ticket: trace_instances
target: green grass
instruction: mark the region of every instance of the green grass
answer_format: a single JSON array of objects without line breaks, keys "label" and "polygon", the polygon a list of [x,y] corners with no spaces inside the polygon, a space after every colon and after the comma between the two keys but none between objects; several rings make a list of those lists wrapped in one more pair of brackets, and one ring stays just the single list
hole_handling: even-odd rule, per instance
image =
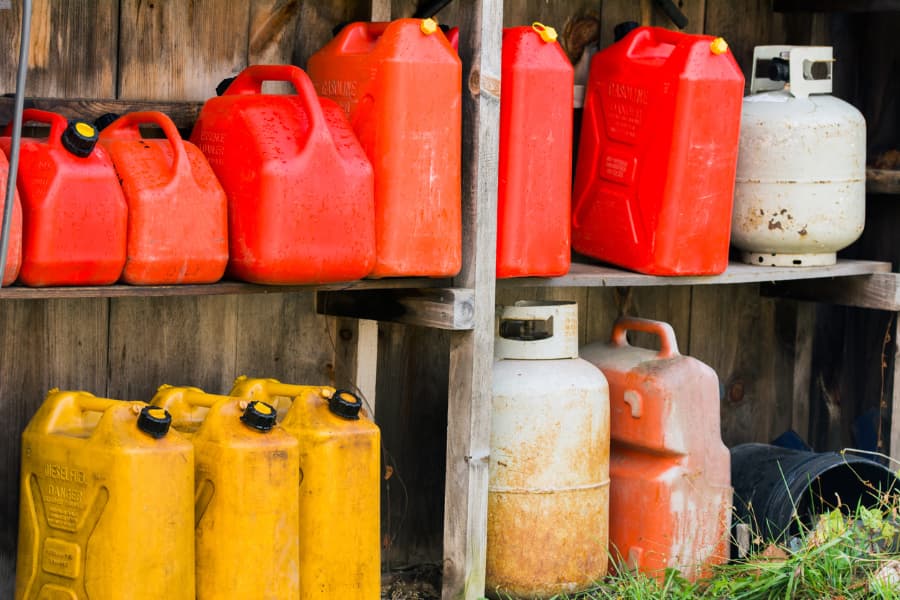
[{"label": "green grass", "polygon": [[[693,583],[685,580],[675,571],[668,571],[660,582],[643,574],[625,570],[608,577],[591,589],[578,594],[556,596],[553,600],[642,600],[659,599],[670,600],[693,599],[762,600],[839,600],[900,599],[900,491],[882,494],[880,505],[874,508],[840,506],[820,516],[818,522],[810,526],[801,524],[801,535],[789,547],[770,545],[765,553],[752,554],[744,559],[716,567],[708,578]],[[893,579],[883,574],[895,566],[896,574]],[[763,546],[758,537],[754,542]]]}]

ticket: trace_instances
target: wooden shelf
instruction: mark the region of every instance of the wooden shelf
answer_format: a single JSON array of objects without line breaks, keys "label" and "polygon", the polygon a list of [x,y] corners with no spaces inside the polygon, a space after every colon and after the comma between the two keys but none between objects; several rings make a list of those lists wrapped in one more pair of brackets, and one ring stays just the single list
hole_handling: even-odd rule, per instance
[{"label": "wooden shelf", "polygon": [[0,299],[41,299],[86,298],[149,297],[222,295],[233,294],[267,294],[306,291],[380,290],[393,289],[408,289],[440,287],[448,285],[448,279],[410,278],[396,278],[394,279],[367,279],[349,282],[302,286],[285,286],[263,285],[231,281],[223,281],[215,284],[193,285],[133,286],[120,284],[107,286],[34,288],[15,285],[0,289]]},{"label": "wooden shelf", "polygon": [[[32,108],[58,113],[69,119],[79,119],[91,122],[102,114],[109,113],[123,114],[141,111],[158,111],[168,115],[179,129],[190,131],[204,103],[183,101],[140,101],[136,100],[49,98],[26,98],[24,104],[25,109]],[[0,125],[5,125],[13,118],[14,98],[8,95],[0,98]]]},{"label": "wooden shelf", "polygon": [[900,11],[900,0],[774,0],[774,11],[779,12],[805,11],[812,12],[875,12]]},{"label": "wooden shelf", "polygon": [[866,189],[867,193],[878,194],[900,194],[900,170],[892,170],[867,168],[866,173]]},{"label": "wooden shelf", "polygon": [[549,278],[525,278],[501,279],[497,281],[498,286],[509,287],[614,287],[647,286],[709,285],[752,283],[845,277],[887,272],[891,271],[891,263],[885,262],[839,259],[836,265],[819,267],[778,267],[756,266],[732,262],[723,274],[714,276],[665,277],[644,275],[607,266],[579,263],[573,263],[569,273],[565,276]]}]

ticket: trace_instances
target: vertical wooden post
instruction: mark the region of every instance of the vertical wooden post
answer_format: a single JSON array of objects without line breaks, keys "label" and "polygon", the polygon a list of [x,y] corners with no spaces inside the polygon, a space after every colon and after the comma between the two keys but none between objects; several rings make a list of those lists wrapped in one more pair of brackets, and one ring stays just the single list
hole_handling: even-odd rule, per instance
[{"label": "vertical wooden post", "polygon": [[891,333],[893,338],[892,342],[894,350],[893,361],[889,361],[892,371],[892,375],[890,379],[891,409],[891,422],[889,436],[889,455],[896,460],[900,460],[900,337],[900,313],[895,315],[894,325]]},{"label": "vertical wooden post", "polygon": [[488,482],[488,466],[490,439],[496,235],[496,220],[502,8],[502,0],[465,0],[460,7],[460,53],[463,63],[462,203],[463,207],[463,267],[453,286],[475,289],[475,326],[473,330],[451,333],[444,528],[443,600],[475,600],[484,594]]}]

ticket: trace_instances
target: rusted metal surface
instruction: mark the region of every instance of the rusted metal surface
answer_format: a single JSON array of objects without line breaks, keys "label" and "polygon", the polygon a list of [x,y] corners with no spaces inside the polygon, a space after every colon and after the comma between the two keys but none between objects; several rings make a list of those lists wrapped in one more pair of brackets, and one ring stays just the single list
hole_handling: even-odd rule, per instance
[{"label": "rusted metal surface", "polygon": [[[523,346],[533,345],[534,351],[497,341],[498,360],[494,366],[492,434],[489,479],[486,588],[488,595],[541,598],[584,589],[606,574],[608,557],[609,447],[609,401],[607,383],[600,371],[582,359],[574,358],[565,340],[577,340],[577,306],[571,302],[567,315],[554,314],[554,332],[549,338],[517,342]],[[504,350],[517,356],[530,355],[538,360],[507,359]]]},{"label": "rusted metal surface", "polygon": [[[615,325],[613,342],[588,345],[582,349],[582,356],[602,369],[609,383],[611,408],[610,493],[610,552],[613,560],[660,578],[666,568],[678,568],[687,579],[694,579],[727,558],[731,512],[730,459],[728,450],[721,441],[718,378],[713,370],[698,360],[679,355],[672,330],[667,324],[639,319],[622,319]],[[630,346],[619,333],[634,329],[654,333],[664,341],[660,352]]]}]

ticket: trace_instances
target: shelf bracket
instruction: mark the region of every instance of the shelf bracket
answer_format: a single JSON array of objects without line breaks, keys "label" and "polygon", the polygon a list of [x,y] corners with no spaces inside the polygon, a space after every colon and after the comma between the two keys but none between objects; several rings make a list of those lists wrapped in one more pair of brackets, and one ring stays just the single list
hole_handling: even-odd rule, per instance
[{"label": "shelf bracket", "polygon": [[424,288],[420,289],[400,289],[345,291],[317,291],[317,312],[321,314],[423,326],[456,331],[464,331],[473,329],[475,321],[474,291],[467,288]]}]

